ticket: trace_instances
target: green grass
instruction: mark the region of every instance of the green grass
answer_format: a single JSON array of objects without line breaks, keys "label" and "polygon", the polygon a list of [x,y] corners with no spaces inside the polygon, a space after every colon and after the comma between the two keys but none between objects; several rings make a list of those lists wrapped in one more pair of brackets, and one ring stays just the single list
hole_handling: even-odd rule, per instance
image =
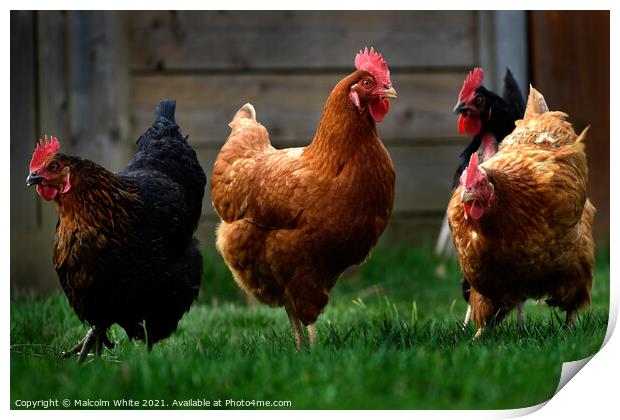
[{"label": "green grass", "polygon": [[11,301],[11,405],[18,399],[164,399],[169,408],[173,400],[195,398],[211,400],[290,400],[293,408],[394,408],[433,409],[514,408],[534,405],[549,399],[557,386],[562,362],[588,357],[600,348],[607,326],[609,295],[609,249],[599,252],[592,308],[580,314],[574,331],[562,331],[563,314],[531,301],[526,304],[526,322],[523,328],[516,327],[514,315],[476,342],[472,342],[473,326],[463,331],[458,325],[465,311],[458,284],[459,268],[453,261],[437,270],[438,262],[427,249],[394,248],[378,250],[366,264],[337,283],[326,311],[318,321],[319,347],[311,351],[295,352],[285,311],[246,303],[215,251],[205,252],[205,282],[200,300],[181,321],[178,332],[149,352],[142,343],[128,341],[122,329],[114,327],[110,336],[118,345],[99,359],[90,359],[79,368],[74,360],[57,359],[60,351],[73,345],[86,331],[60,293],[45,299],[18,297]]}]

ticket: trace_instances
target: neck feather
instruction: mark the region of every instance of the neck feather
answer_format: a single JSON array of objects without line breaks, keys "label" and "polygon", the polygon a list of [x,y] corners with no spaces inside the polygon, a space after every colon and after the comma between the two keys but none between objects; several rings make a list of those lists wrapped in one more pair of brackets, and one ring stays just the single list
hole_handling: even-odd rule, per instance
[{"label": "neck feather", "polygon": [[377,137],[375,124],[366,108],[359,110],[352,102],[349,97],[351,86],[360,79],[365,72],[358,70],[340,81],[332,91],[324,107],[323,113],[315,136],[311,144],[306,148],[305,153],[309,158],[313,158],[323,166],[325,170],[333,169],[338,170],[345,158],[355,155],[355,151],[369,143],[380,143]]},{"label": "neck feather", "polygon": [[57,208],[61,222],[80,223],[97,227],[120,227],[132,217],[132,209],[141,202],[135,186],[95,163],[81,158],[72,158],[71,171],[72,188],[67,194],[59,194],[56,200]]}]

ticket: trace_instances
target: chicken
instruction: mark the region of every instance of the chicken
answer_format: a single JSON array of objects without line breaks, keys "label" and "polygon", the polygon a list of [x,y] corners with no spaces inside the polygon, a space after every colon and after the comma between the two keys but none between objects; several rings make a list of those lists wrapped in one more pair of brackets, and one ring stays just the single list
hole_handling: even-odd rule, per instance
[{"label": "chicken", "polygon": [[480,164],[478,154],[472,154],[468,166],[461,176],[459,186],[452,195],[448,209],[448,217],[459,262],[465,277],[471,284],[470,304],[472,309],[472,318],[478,328],[476,337],[480,336],[484,328],[498,322],[511,310],[526,298],[547,298],[547,303],[566,311],[566,328],[573,326],[577,310],[588,305],[593,278],[594,250],[592,226],[595,209],[586,196],[588,174],[584,142],[587,129],[578,137],[563,112],[549,112],[543,96],[532,88],[524,118],[516,122],[515,131],[505,138],[496,155]]},{"label": "chicken", "polygon": [[[477,152],[479,157],[483,161],[495,154],[500,143],[514,128],[514,122],[523,117],[525,104],[518,85],[511,72],[507,68],[504,80],[503,93],[501,98],[496,94],[483,86],[484,70],[476,67],[473,71],[469,72],[459,93],[457,104],[453,111],[459,114],[458,125],[458,131],[471,137],[471,141],[460,155],[460,162],[453,177],[452,192],[458,186],[460,177],[469,160],[471,154]],[[451,254],[449,229],[446,215],[443,221],[435,249],[436,255]],[[468,283],[462,282],[464,295],[468,296]]]},{"label": "chicken", "polygon": [[[509,69],[506,69],[502,97],[486,89],[482,84],[484,77],[484,72],[482,68],[476,68],[468,74],[463,84],[454,112],[459,114],[458,127],[459,133],[466,134],[473,139],[460,155],[461,162],[453,178],[453,189],[459,185],[460,176],[466,167],[472,154],[477,152],[479,156],[479,162],[483,162],[495,154],[502,140],[515,129],[515,120],[523,118],[525,103],[517,82]],[[469,303],[470,283],[463,277],[461,281],[462,294],[465,300]],[[519,324],[523,324],[523,303],[518,306],[517,320]],[[463,324],[468,325],[471,312],[469,305]],[[447,216],[444,220],[444,231],[448,233]],[[448,243],[446,234],[446,244]]]},{"label": "chicken", "polygon": [[395,175],[391,158],[377,135],[375,123],[383,120],[389,109],[389,100],[396,97],[387,65],[379,53],[366,49],[355,57],[356,71],[343,79],[335,86],[326,102],[317,132],[308,147],[277,150],[271,146],[266,128],[257,122],[254,107],[247,103],[237,112],[230,124],[232,131],[216,159],[211,180],[213,206],[222,220],[217,230],[217,246],[240,288],[261,302],[274,307],[284,306],[289,317],[297,350],[301,348],[304,338],[301,324],[307,326],[310,345],[314,346],[317,339],[314,323],[328,302],[328,294],[343,271],[351,265],[363,263],[388,223],[394,199]]},{"label": "chicken", "polygon": [[32,157],[27,185],[35,185],[37,194],[45,200],[55,202],[59,217],[53,261],[61,286],[79,319],[90,324],[90,329],[84,338],[64,355],[77,353],[79,363],[83,362],[90,350],[94,348],[96,355],[101,355],[102,345],[113,347],[107,336],[108,327],[116,323],[123,328],[130,339],[144,340],[150,349],[154,343],[167,337],[176,330],[178,322],[198,295],[202,273],[202,259],[194,233],[200,215],[206,180],[195,153],[175,123],[174,114],[176,102],[170,100],[159,103],[154,124],[138,139],[136,156],[122,172],[115,174],[93,162],[79,157],[61,154],[59,141],[54,137],[40,141]]},{"label": "chicken", "polygon": [[482,84],[484,76],[483,68],[475,68],[467,77],[459,94],[458,102],[454,109],[455,113],[459,114],[458,125],[459,134],[465,134],[472,138],[471,142],[463,151],[460,156],[461,162],[453,178],[453,189],[458,186],[461,175],[468,163],[471,155],[477,151],[482,162],[495,154],[502,140],[515,129],[515,120],[523,118],[525,104],[518,85],[509,69],[506,70],[502,97],[486,89]]}]

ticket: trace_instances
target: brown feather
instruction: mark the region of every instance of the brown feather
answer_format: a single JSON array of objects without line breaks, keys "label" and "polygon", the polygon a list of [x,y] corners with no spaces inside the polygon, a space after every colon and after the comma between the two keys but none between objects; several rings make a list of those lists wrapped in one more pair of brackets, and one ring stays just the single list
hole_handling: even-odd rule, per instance
[{"label": "brown feather", "polygon": [[448,208],[448,216],[459,261],[465,277],[472,284],[472,318],[480,327],[499,320],[525,298],[546,298],[549,304],[568,311],[579,309],[590,303],[594,258],[594,244],[592,234],[592,225],[595,209],[586,196],[588,178],[586,157],[583,143],[584,133],[578,137],[562,112],[547,112],[540,114],[532,112],[523,120],[517,122],[514,132],[504,139],[497,155],[480,165],[495,188],[495,200],[479,220],[465,219],[462,206],[460,185],[453,193]]},{"label": "brown feather", "polygon": [[273,306],[288,305],[305,325],[313,323],[328,302],[328,293],[346,267],[363,262],[386,226],[393,205],[395,176],[391,159],[376,133],[375,125],[366,111],[360,112],[350,101],[348,91],[367,72],[357,71],[339,82],[328,98],[316,135],[309,147],[278,150],[271,146],[267,131],[256,119],[253,109],[242,108],[230,124],[232,131],[216,160],[212,176],[212,202],[222,221],[217,231],[217,245],[239,286],[260,301]]}]

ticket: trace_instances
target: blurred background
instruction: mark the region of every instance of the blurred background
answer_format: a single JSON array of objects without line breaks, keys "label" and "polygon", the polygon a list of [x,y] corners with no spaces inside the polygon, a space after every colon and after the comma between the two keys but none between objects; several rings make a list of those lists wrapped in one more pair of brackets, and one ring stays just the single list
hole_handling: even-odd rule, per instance
[{"label": "blurred background", "polygon": [[[551,109],[566,111],[578,131],[592,124],[587,144],[590,169],[590,196],[598,210],[595,228],[597,244],[607,246],[609,238],[609,12],[503,11],[262,12],[172,11],[11,11],[11,193],[11,290],[44,295],[59,288],[51,261],[57,215],[53,204],[44,202],[24,183],[36,139],[45,134],[59,136],[64,152],[89,158],[115,171],[122,169],[132,157],[137,137],[152,123],[154,107],[161,98],[177,99],[177,121],[192,144],[206,173],[210,174],[216,154],[229,133],[228,121],[244,102],[253,102],[260,121],[269,129],[274,147],[306,146],[315,133],[324,102],[335,84],[352,71],[355,52],[368,45],[383,53],[400,98],[392,102],[390,113],[378,130],[396,165],[397,193],[393,216],[379,246],[388,247],[402,244],[432,248],[442,223],[458,156],[469,140],[457,134],[457,117],[451,114],[467,71],[479,65],[485,68],[485,87],[498,91],[507,66],[513,71],[525,96],[529,82],[544,94]],[[214,228],[217,222],[207,189],[198,234],[207,255],[214,258]]]}]

